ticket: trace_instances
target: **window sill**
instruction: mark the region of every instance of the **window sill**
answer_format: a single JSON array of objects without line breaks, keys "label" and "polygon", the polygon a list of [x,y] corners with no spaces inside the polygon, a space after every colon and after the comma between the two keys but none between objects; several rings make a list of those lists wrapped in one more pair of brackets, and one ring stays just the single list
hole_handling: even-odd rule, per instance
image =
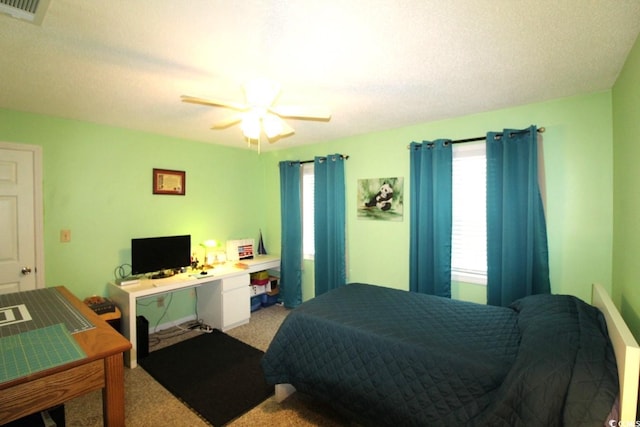
[{"label": "window sill", "polygon": [[481,285],[486,286],[487,282],[486,275],[472,273],[459,271],[452,271],[451,276],[452,281]]}]

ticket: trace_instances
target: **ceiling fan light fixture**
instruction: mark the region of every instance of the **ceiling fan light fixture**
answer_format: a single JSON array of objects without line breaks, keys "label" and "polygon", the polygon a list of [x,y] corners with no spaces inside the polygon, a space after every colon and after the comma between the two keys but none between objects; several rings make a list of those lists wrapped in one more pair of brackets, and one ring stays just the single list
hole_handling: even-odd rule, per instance
[{"label": "ceiling fan light fixture", "polygon": [[241,129],[245,137],[249,139],[258,139],[260,135],[261,129],[260,121],[260,117],[251,111],[244,114],[241,123]]}]

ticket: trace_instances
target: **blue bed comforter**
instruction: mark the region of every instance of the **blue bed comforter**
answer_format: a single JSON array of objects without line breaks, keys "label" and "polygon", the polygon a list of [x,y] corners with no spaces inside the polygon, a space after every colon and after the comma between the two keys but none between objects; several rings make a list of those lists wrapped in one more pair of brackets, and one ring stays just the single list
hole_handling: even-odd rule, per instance
[{"label": "blue bed comforter", "polygon": [[482,305],[364,284],[350,284],[308,301],[292,311],[283,323],[262,360],[265,377],[269,383],[291,383],[299,391],[320,398],[365,425],[395,425],[438,426],[466,425],[519,426],[602,425],[613,404],[618,389],[616,365],[604,322],[598,310],[571,296],[537,295],[518,300],[508,308]]}]

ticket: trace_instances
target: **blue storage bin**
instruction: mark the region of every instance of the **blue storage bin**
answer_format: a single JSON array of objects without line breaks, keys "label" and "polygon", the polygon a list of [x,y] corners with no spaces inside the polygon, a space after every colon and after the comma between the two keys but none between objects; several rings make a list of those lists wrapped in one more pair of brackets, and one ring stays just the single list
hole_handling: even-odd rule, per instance
[{"label": "blue storage bin", "polygon": [[264,307],[268,307],[277,303],[278,301],[278,294],[273,295],[269,295],[265,293],[265,294],[260,295],[261,299],[261,305]]},{"label": "blue storage bin", "polygon": [[262,305],[262,301],[261,296],[263,295],[259,295],[251,297],[251,313],[260,309]]}]

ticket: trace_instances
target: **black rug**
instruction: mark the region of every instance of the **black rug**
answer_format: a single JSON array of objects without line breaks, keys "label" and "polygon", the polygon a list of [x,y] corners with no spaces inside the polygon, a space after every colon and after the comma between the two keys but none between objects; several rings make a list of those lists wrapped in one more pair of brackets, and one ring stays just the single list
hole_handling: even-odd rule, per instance
[{"label": "black rug", "polygon": [[221,426],[243,414],[274,394],[274,387],[267,385],[260,364],[263,352],[217,330],[212,332],[195,337],[150,353],[146,358],[138,361],[145,370],[174,395],[208,421],[215,426]]}]

